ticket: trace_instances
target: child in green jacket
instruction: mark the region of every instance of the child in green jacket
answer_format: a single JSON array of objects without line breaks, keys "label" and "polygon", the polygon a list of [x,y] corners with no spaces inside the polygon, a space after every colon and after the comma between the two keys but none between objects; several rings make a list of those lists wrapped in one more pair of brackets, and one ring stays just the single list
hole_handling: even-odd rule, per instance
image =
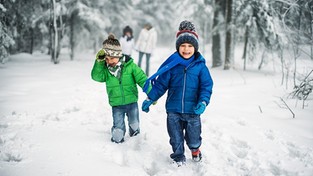
[{"label": "child in green jacket", "polygon": [[128,118],[129,136],[135,136],[140,133],[139,123],[138,98],[138,93],[137,84],[142,88],[147,78],[147,77],[143,70],[134,63],[132,58],[128,56],[122,54],[121,46],[119,42],[112,33],[107,38],[103,43],[103,48],[97,53],[95,62],[93,68],[91,72],[92,79],[99,82],[106,82],[106,88],[109,100],[109,104],[112,106],[113,124],[111,130],[112,136],[111,141],[116,143],[120,143],[124,141],[124,137],[126,132],[126,128],[124,119],[126,114]]}]

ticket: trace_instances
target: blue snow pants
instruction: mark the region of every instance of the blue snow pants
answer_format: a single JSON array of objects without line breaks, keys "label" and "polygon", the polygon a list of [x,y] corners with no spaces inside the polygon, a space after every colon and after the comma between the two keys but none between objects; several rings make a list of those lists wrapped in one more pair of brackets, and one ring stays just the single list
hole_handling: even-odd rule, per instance
[{"label": "blue snow pants", "polygon": [[116,142],[120,142],[123,141],[124,136],[126,132],[125,120],[125,114],[128,118],[129,135],[132,136],[136,135],[140,132],[139,123],[139,117],[138,104],[137,102],[126,105],[116,106],[112,107],[113,121],[113,126],[111,130],[112,136],[112,140]]},{"label": "blue snow pants", "polygon": [[173,152],[170,156],[173,160],[177,162],[186,160],[184,153],[184,141],[185,139],[187,145],[190,150],[193,149],[197,149],[200,147],[202,139],[201,136],[201,122],[200,115],[191,114],[173,113],[168,112],[167,115],[167,128],[170,139],[170,145],[172,146],[172,150]]}]

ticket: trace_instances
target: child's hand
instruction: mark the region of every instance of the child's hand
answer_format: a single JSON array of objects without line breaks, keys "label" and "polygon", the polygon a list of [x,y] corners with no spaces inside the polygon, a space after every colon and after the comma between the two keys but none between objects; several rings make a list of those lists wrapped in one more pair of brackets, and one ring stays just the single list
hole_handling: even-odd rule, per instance
[{"label": "child's hand", "polygon": [[195,106],[194,112],[199,115],[203,113],[206,107],[206,106],[205,102],[199,102],[196,107]]},{"label": "child's hand", "polygon": [[146,112],[147,114],[149,112],[149,108],[151,104],[154,104],[157,103],[153,101],[148,98],[143,102],[142,107],[142,111]]},{"label": "child's hand", "polygon": [[105,56],[105,52],[104,49],[100,49],[96,55],[96,59],[100,61],[103,60],[104,60]]}]

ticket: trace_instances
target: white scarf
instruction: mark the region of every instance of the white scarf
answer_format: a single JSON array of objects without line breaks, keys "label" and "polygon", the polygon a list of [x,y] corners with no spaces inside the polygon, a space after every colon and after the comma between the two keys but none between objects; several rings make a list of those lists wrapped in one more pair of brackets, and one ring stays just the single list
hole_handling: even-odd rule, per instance
[{"label": "white scarf", "polygon": [[122,66],[121,68],[122,64],[126,61],[124,61],[124,57],[122,58],[121,58],[117,64],[113,67],[108,64],[107,65],[109,72],[114,76],[119,79],[121,76],[121,72]]}]

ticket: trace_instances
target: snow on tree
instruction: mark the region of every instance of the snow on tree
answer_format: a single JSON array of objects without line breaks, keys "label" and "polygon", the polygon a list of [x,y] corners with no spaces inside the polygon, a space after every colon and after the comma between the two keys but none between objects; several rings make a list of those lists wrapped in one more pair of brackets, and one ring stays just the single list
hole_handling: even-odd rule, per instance
[{"label": "snow on tree", "polygon": [[[127,0],[123,1],[79,0],[21,0],[17,1],[9,0],[1,2],[1,36],[4,43],[1,58],[8,57],[3,55],[25,52],[31,53],[35,50],[46,52],[52,56],[59,54],[61,47],[70,48],[70,58],[74,60],[76,51],[88,49],[93,49],[95,53],[108,33],[113,33],[118,37],[122,34],[122,30],[127,24],[133,28],[135,38],[145,23],[151,23],[156,29],[158,33],[158,44],[162,46],[173,46],[179,22],[186,19],[192,21],[197,27],[203,52],[207,43],[212,42],[213,67],[223,65],[224,53],[228,53],[231,59],[234,43],[237,42],[244,43],[244,62],[258,62],[260,70],[270,59],[266,53],[279,52],[291,44],[300,45],[298,44],[310,45],[309,49],[299,48],[299,54],[305,54],[313,58],[313,5],[311,1],[301,0],[284,0],[280,1],[260,0],[248,0],[232,1],[233,13],[226,29],[225,13],[226,1],[200,0],[193,1],[189,0],[176,1],[172,0]],[[226,31],[233,30],[231,45],[225,48]],[[255,58],[256,52],[264,52],[262,58]],[[55,9],[51,14],[54,1]],[[53,50],[54,39],[57,42]],[[57,32],[57,37],[53,34]]]},{"label": "snow on tree", "polygon": [[1,19],[0,28],[0,44],[1,42],[0,49],[0,63],[4,63],[7,58],[9,54],[9,48],[15,44],[14,40],[13,39],[13,35],[11,31],[9,29],[9,20],[7,16],[5,15],[4,15],[7,10],[3,5],[4,4],[0,4],[0,15]]}]

